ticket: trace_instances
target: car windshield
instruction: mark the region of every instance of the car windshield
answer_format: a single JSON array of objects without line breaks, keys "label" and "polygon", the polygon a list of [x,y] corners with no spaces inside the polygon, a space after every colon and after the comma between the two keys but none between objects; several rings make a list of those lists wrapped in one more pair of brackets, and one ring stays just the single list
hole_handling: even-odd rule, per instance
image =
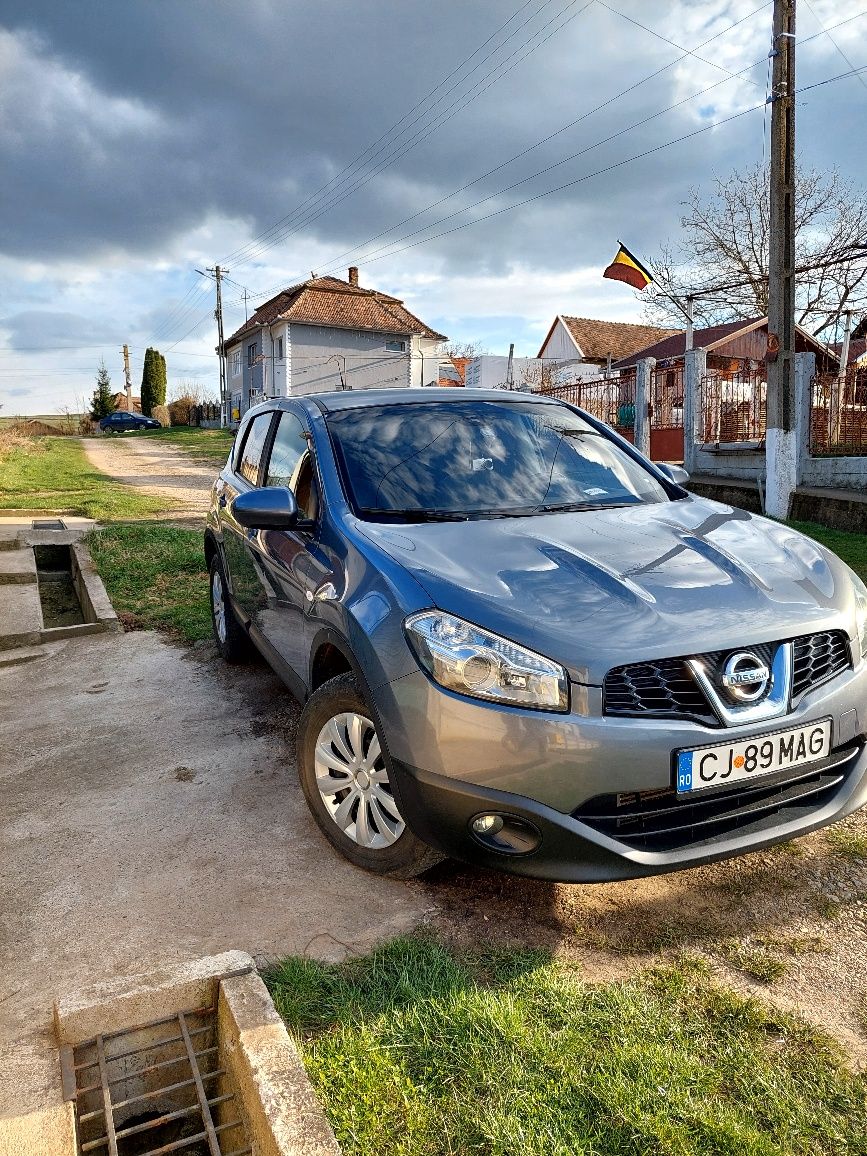
[{"label": "car windshield", "polygon": [[548,403],[451,400],[372,406],[335,411],[326,419],[347,491],[358,516],[382,520],[414,520],[536,514],[668,501],[666,488],[617,445],[566,406]]}]

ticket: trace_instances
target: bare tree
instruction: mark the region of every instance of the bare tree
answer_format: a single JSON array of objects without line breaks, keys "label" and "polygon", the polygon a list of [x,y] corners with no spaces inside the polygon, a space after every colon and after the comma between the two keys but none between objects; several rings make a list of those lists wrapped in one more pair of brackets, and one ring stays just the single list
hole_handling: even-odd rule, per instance
[{"label": "bare tree", "polygon": [[[708,325],[725,321],[767,315],[767,274],[770,225],[767,174],[763,164],[715,181],[714,193],[705,199],[697,188],[690,191],[681,220],[682,238],[674,245],[663,245],[653,264],[657,282],[642,293],[645,319],[654,324],[683,326],[683,315],[659,290],[680,296],[696,295],[694,306],[696,323]],[[834,171],[820,172],[813,170],[799,174],[796,181],[796,268],[807,270],[797,276],[797,323],[831,341],[843,311],[867,312],[867,254],[853,249],[867,240],[867,193]],[[700,295],[703,289],[740,281],[740,285],[707,297]]]},{"label": "bare tree", "polygon": [[479,342],[470,341],[468,342],[450,341],[441,345],[437,350],[438,354],[445,357],[460,357],[473,358],[487,354],[488,350]]}]

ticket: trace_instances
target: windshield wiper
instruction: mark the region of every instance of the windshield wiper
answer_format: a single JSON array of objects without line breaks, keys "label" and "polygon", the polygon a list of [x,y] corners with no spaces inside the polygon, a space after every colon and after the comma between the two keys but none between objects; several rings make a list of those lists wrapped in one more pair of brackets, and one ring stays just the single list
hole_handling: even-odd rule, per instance
[{"label": "windshield wiper", "polygon": [[571,512],[620,508],[640,504],[639,502],[618,502],[610,503],[588,502],[573,502],[569,503],[543,505],[536,507],[536,511],[544,513],[557,512]]},{"label": "windshield wiper", "polygon": [[424,522],[451,521],[466,521],[469,515],[461,512],[421,508],[409,508],[405,509],[365,507],[361,507],[358,512],[362,515],[369,515],[384,518],[391,518]]}]

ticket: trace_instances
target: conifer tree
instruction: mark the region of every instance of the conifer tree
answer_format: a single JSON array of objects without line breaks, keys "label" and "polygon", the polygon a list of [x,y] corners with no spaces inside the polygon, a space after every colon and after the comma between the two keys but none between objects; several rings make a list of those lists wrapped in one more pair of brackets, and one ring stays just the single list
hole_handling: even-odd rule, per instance
[{"label": "conifer tree", "polygon": [[144,415],[151,416],[153,407],[159,403],[158,386],[158,355],[153,348],[149,347],[145,351],[141,388],[141,408]]},{"label": "conifer tree", "polygon": [[116,408],[113,399],[110,387],[111,379],[103,360],[101,358],[96,379],[96,387],[92,399],[91,416],[94,421],[98,421],[114,412]]}]

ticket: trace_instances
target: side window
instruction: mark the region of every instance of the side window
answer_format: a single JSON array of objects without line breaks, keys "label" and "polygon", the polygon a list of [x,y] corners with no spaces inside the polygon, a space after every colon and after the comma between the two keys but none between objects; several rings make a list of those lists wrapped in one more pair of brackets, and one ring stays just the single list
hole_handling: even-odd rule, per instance
[{"label": "side window", "polygon": [[285,411],[280,414],[280,420],[273,443],[267,470],[266,486],[284,486],[292,490],[295,495],[301,517],[314,520],[317,510],[315,478],[309,446],[302,423],[295,414]]},{"label": "side window", "polygon": [[262,453],[271,423],[272,413],[265,413],[257,416],[251,424],[243,444],[240,459],[237,465],[237,472],[253,485],[257,485],[259,468]]}]

